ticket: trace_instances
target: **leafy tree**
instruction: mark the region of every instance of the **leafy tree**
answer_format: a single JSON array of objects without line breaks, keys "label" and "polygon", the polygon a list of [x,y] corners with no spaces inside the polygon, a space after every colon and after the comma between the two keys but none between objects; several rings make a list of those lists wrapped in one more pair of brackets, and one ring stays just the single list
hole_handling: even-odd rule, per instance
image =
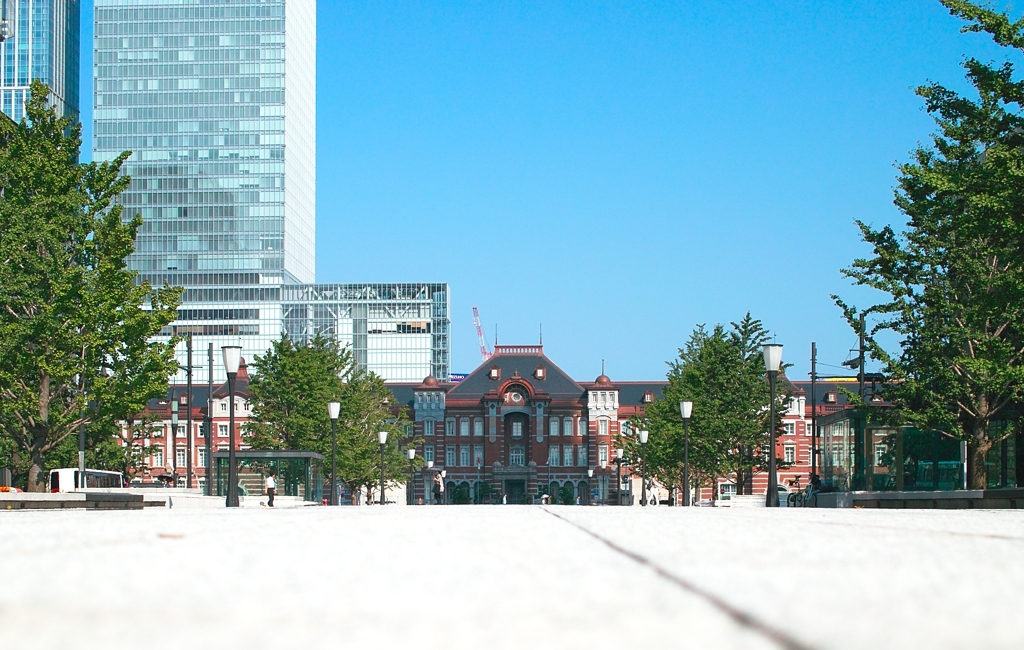
[{"label": "leafy tree", "polygon": [[[992,65],[969,57],[962,63],[975,97],[965,97],[935,82],[915,89],[939,127],[930,145],[916,148],[911,161],[901,165],[894,205],[907,217],[902,232],[887,226],[877,229],[858,221],[863,238],[873,248],[871,257],[856,260],[844,273],[858,284],[878,289],[886,298],[863,311],[873,319],[862,327],[857,309],[833,295],[855,331],[865,328],[871,356],[881,362],[886,380],[882,395],[896,406],[888,418],[969,442],[969,487],[986,487],[985,457],[990,448],[1014,430],[996,426],[1000,420],[1010,417],[1024,390],[1024,178],[1024,120],[1021,115],[1024,82],[1015,79],[1013,64]],[[1011,21],[1007,14],[962,0],[941,0],[952,14],[968,22],[963,31],[988,33],[998,45],[1024,52],[1024,21]],[[893,332],[900,340],[900,350],[890,353],[876,339],[879,332]]]},{"label": "leafy tree", "polygon": [[250,446],[260,449],[288,449],[312,451],[329,454],[331,424],[327,406],[329,402],[340,400],[343,384],[353,373],[353,362],[349,350],[338,345],[336,341],[318,335],[303,346],[286,335],[274,343],[266,355],[256,357],[249,367],[252,374],[249,385],[253,407],[252,417],[246,426]]},{"label": "leafy tree", "polygon": [[[738,484],[745,483],[749,494],[749,481],[740,481],[740,474],[766,465],[768,442],[769,387],[766,378],[761,346],[768,340],[768,333],[760,322],[747,313],[739,323],[732,323],[729,329],[720,324],[709,330],[703,325],[698,326],[676,360],[669,363],[668,383],[662,396],[647,407],[645,418],[636,421],[631,428],[647,427],[650,433],[646,450],[648,474],[664,484],[683,489],[684,431],[679,405],[680,400],[693,401],[693,410],[689,430],[691,479],[703,485],[729,473],[738,473]],[[626,443],[626,452],[633,460],[640,457],[639,441],[632,437]],[[779,388],[777,413],[786,398],[784,388]]]},{"label": "leafy tree", "polygon": [[[326,338],[318,336],[303,345],[285,336],[274,344],[265,356],[256,358],[250,367],[253,372],[248,389],[253,393],[253,415],[247,427],[250,445],[262,449],[292,449],[314,451],[330,459],[332,432],[327,403],[337,400],[341,405],[337,429],[337,454],[338,480],[354,494],[365,488],[369,492],[380,484],[380,453],[377,431],[389,430],[389,437],[384,456],[386,481],[404,482],[407,478],[408,460],[401,454],[402,436],[406,422],[404,411],[396,417],[391,410],[392,393],[378,376],[356,368],[349,350]],[[409,440],[404,441],[406,447],[413,443]]]},{"label": "leafy tree", "polygon": [[26,108],[27,118],[15,125],[4,121],[0,127],[0,393],[0,433],[15,443],[15,464],[26,468],[28,490],[45,490],[44,459],[80,426],[126,416],[126,408],[163,394],[169,377],[176,370],[172,344],[150,343],[150,339],[175,318],[181,290],[135,284],[136,274],[125,266],[142,219],[137,216],[122,223],[122,208],[114,202],[130,181],[119,172],[130,151],[109,162],[79,164],[80,125],[47,106],[49,89],[34,81]]}]

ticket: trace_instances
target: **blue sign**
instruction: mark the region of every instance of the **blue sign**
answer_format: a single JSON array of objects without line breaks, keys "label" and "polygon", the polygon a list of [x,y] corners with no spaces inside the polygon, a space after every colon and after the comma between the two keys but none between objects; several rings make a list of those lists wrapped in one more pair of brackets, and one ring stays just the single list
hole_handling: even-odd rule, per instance
[{"label": "blue sign", "polygon": [[449,373],[449,383],[458,383],[465,379],[468,375],[465,373]]}]

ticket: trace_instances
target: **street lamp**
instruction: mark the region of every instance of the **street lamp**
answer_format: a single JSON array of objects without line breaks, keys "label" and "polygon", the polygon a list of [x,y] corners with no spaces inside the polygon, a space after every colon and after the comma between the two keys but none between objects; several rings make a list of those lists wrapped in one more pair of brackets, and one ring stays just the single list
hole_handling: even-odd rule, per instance
[{"label": "street lamp", "polygon": [[416,450],[412,446],[406,452],[409,463],[409,482],[407,490],[407,505],[413,505],[413,493],[414,471],[413,463],[416,455]]},{"label": "street lamp", "polygon": [[446,504],[445,487],[445,480],[447,473],[446,469],[442,469],[440,472],[441,481],[440,486],[441,504]]},{"label": "street lamp", "polygon": [[479,461],[476,466],[478,471],[478,477],[475,488],[474,493],[474,501],[478,504],[482,504],[482,496],[480,493],[482,485],[482,473],[483,463]]},{"label": "street lamp", "polygon": [[381,469],[380,505],[385,505],[385,474],[384,457],[385,447],[388,436],[388,431],[383,430],[378,432],[378,436],[380,445]]},{"label": "street lamp", "polygon": [[172,469],[173,483],[171,487],[177,487],[177,469],[176,442],[178,423],[178,403],[177,398],[173,396],[170,404],[171,416],[172,443],[171,445]]},{"label": "street lamp", "polygon": [[588,476],[588,493],[586,497],[587,501],[586,505],[590,505],[592,502],[591,496],[593,492],[593,488],[592,481],[594,475],[594,471],[591,467],[587,472]]},{"label": "street lamp", "polygon": [[332,423],[332,441],[331,464],[331,493],[330,504],[333,506],[338,506],[338,490],[336,476],[336,429],[337,423],[340,413],[340,403],[336,401],[332,401],[328,403],[329,416]]},{"label": "street lamp", "polygon": [[775,411],[776,407],[775,401],[776,381],[781,364],[783,345],[773,343],[763,345],[763,353],[765,366],[768,374],[770,389],[770,420],[769,424],[770,434],[768,488],[766,492],[766,507],[779,507],[776,464],[776,427],[775,423],[776,415]]},{"label": "street lamp", "polygon": [[238,481],[235,450],[236,446],[235,415],[235,382],[240,364],[241,352],[241,346],[222,346],[222,357],[228,380],[229,394],[229,426],[230,434],[228,479],[226,507],[239,507]]},{"label": "street lamp", "polygon": [[626,462],[623,456],[623,452],[622,448],[616,448],[615,453],[616,458],[612,461],[617,465],[617,482],[616,487],[617,505],[622,505],[621,492],[621,468],[623,463]]},{"label": "street lamp", "polygon": [[679,404],[680,411],[684,425],[684,460],[683,481],[684,487],[683,502],[683,506],[690,506],[690,490],[689,471],[688,452],[689,442],[688,429],[693,405],[691,401],[680,401]]},{"label": "street lamp", "polygon": [[649,435],[649,431],[645,429],[640,431],[642,470],[642,489],[641,506],[647,506],[646,464],[646,450],[645,450]]}]

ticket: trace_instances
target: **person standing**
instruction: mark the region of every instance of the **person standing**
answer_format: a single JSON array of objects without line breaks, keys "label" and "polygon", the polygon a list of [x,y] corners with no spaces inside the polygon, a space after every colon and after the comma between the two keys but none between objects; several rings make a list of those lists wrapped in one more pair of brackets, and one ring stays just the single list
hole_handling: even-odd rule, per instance
[{"label": "person standing", "polygon": [[274,500],[276,488],[275,472],[271,471],[265,481],[266,493],[268,497],[268,507],[274,507]]}]

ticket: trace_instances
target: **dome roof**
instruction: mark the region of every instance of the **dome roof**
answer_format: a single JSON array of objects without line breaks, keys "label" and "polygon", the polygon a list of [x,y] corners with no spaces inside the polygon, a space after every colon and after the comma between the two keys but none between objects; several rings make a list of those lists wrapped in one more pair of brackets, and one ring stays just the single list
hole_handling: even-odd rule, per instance
[{"label": "dome roof", "polygon": [[595,379],[595,384],[599,386],[611,386],[611,381],[609,377],[603,374],[602,374]]},{"label": "dome roof", "polygon": [[422,382],[422,386],[427,387],[438,387],[439,383],[435,377],[429,374]]}]

